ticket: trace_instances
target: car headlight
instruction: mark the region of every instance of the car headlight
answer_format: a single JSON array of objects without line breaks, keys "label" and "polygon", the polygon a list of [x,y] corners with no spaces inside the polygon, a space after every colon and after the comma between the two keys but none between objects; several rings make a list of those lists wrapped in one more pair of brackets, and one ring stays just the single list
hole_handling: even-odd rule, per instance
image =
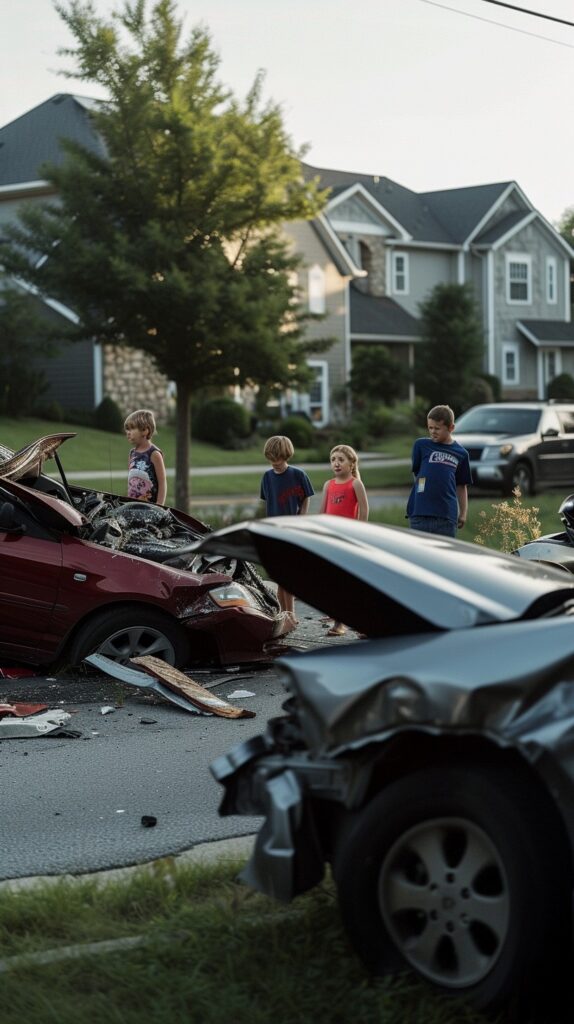
[{"label": "car headlight", "polygon": [[236,582],[213,589],[209,593],[209,595],[216,605],[221,608],[242,607],[256,608],[258,606],[253,596],[246,588]]},{"label": "car headlight", "polygon": [[513,444],[504,444],[499,446],[497,445],[486,446],[483,450],[482,457],[482,461],[501,458],[507,458],[513,451]]}]

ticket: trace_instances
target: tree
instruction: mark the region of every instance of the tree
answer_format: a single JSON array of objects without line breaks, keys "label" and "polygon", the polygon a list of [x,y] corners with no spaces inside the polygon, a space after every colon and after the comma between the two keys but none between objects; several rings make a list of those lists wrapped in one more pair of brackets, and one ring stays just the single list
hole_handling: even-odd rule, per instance
[{"label": "tree", "polygon": [[448,403],[459,413],[472,404],[471,394],[475,379],[481,374],[484,350],[483,333],[471,285],[449,284],[442,283],[435,287],[426,301],[420,305],[423,339],[416,351],[415,378],[418,393],[425,397],[429,405]]},{"label": "tree", "polygon": [[384,347],[377,345],[353,346],[353,362],[349,384],[349,388],[357,405],[369,403],[383,403],[390,406],[402,396],[406,382],[406,374],[400,363]]},{"label": "tree", "polygon": [[[325,200],[316,183],[303,183],[299,158],[286,134],[278,106],[261,104],[262,79],[259,75],[244,104],[231,97],[215,80],[218,63],[206,31],[196,28],[184,42],[173,0],[155,0],[148,15],[147,0],[127,1],[107,19],[97,16],[93,0],[73,0],[55,6],[75,39],[75,47],[61,52],[75,59],[77,69],[68,76],[105,87],[109,97],[94,114],[95,126],[106,146],[106,159],[67,140],[65,165],[45,168],[45,176],[58,188],[58,202],[24,209],[0,255],[7,269],[31,282],[43,293],[69,304],[81,318],[77,336],[145,349],[177,387],[176,502],[187,509],[189,493],[190,400],[193,391],[231,384],[303,385],[309,379],[305,356],[329,344],[302,341],[303,318],[297,312],[292,274],[297,263],[276,232],[279,222],[313,217]],[[37,253],[48,256],[38,264]]]},{"label": "tree", "polygon": [[5,286],[0,289],[0,414],[16,417],[28,415],[36,409],[38,400],[47,388],[43,372],[32,367],[35,355],[50,351],[52,330],[33,310],[33,298],[16,289]]}]

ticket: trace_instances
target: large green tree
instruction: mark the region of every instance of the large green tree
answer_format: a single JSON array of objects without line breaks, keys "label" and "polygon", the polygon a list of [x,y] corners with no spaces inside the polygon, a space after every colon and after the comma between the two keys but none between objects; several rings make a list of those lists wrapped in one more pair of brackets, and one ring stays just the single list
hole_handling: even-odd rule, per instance
[{"label": "large green tree", "polygon": [[294,151],[276,104],[262,104],[260,76],[243,103],[232,96],[217,81],[218,60],[205,30],[195,29],[185,38],[172,0],[126,2],[108,18],[98,16],[93,0],[55,5],[72,34],[74,46],[61,52],[76,62],[70,76],[105,88],[108,98],[93,115],[96,128],[105,144],[105,158],[68,141],[63,144],[67,157],[63,165],[47,167],[45,173],[58,191],[58,202],[26,208],[0,255],[6,269],[31,282],[42,292],[69,304],[80,317],[78,335],[146,350],[177,387],[176,502],[187,509],[189,493],[190,399],[207,387],[233,384],[302,385],[307,379],[306,355],[322,346],[305,342],[292,281],[296,263],[277,233],[280,222],[313,217],[325,201],[316,184],[303,182],[300,170],[301,151]]},{"label": "large green tree", "polygon": [[37,354],[49,352],[53,347],[54,332],[47,321],[40,316],[35,308],[35,298],[16,288],[3,284],[0,290],[0,413],[14,418],[27,415],[34,411],[40,398],[48,387],[43,372],[33,366]]},{"label": "large green tree", "polygon": [[484,350],[483,331],[473,291],[471,285],[441,283],[434,288],[427,299],[420,307],[423,339],[416,349],[415,376],[417,392],[426,399],[429,405],[446,403],[453,407],[457,415],[472,403],[472,394],[475,381],[482,373]]}]

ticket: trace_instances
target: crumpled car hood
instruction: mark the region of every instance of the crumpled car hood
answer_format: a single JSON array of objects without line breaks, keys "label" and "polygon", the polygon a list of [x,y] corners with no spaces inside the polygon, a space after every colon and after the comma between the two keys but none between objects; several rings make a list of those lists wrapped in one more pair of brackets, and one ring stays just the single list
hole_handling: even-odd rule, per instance
[{"label": "crumpled car hood", "polygon": [[408,634],[440,630],[452,630],[537,616],[574,598],[574,581],[558,570],[547,569],[470,543],[404,529],[384,526],[329,515],[276,517],[246,522],[219,530],[198,542],[197,551],[227,555],[261,563],[272,578],[296,596],[329,615],[372,636]]},{"label": "crumpled car hood", "polygon": [[44,461],[53,455],[63,442],[68,439],[76,436],[76,433],[58,433],[39,438],[15,453],[4,446],[0,446],[0,479],[18,480],[28,475],[41,472]]}]

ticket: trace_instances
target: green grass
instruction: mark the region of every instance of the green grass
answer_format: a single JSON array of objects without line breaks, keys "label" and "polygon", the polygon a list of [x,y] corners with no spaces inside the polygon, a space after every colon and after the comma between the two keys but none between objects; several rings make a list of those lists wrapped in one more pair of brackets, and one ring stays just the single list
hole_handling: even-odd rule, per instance
[{"label": "green grass", "polygon": [[483,1024],[483,1018],[457,1003],[441,1001],[411,977],[376,982],[369,979],[349,947],[340,924],[334,889],[329,881],[285,907],[234,882],[237,866],[229,862],[207,867],[177,867],[168,859],[121,882],[98,885],[92,881],[57,884],[14,893],[0,893],[0,957],[6,958],[76,944],[145,935],[148,941],[141,947],[42,965],[29,964],[2,974],[2,1024],[76,1024],[80,1019],[96,1024],[238,1024],[413,1024]]}]

